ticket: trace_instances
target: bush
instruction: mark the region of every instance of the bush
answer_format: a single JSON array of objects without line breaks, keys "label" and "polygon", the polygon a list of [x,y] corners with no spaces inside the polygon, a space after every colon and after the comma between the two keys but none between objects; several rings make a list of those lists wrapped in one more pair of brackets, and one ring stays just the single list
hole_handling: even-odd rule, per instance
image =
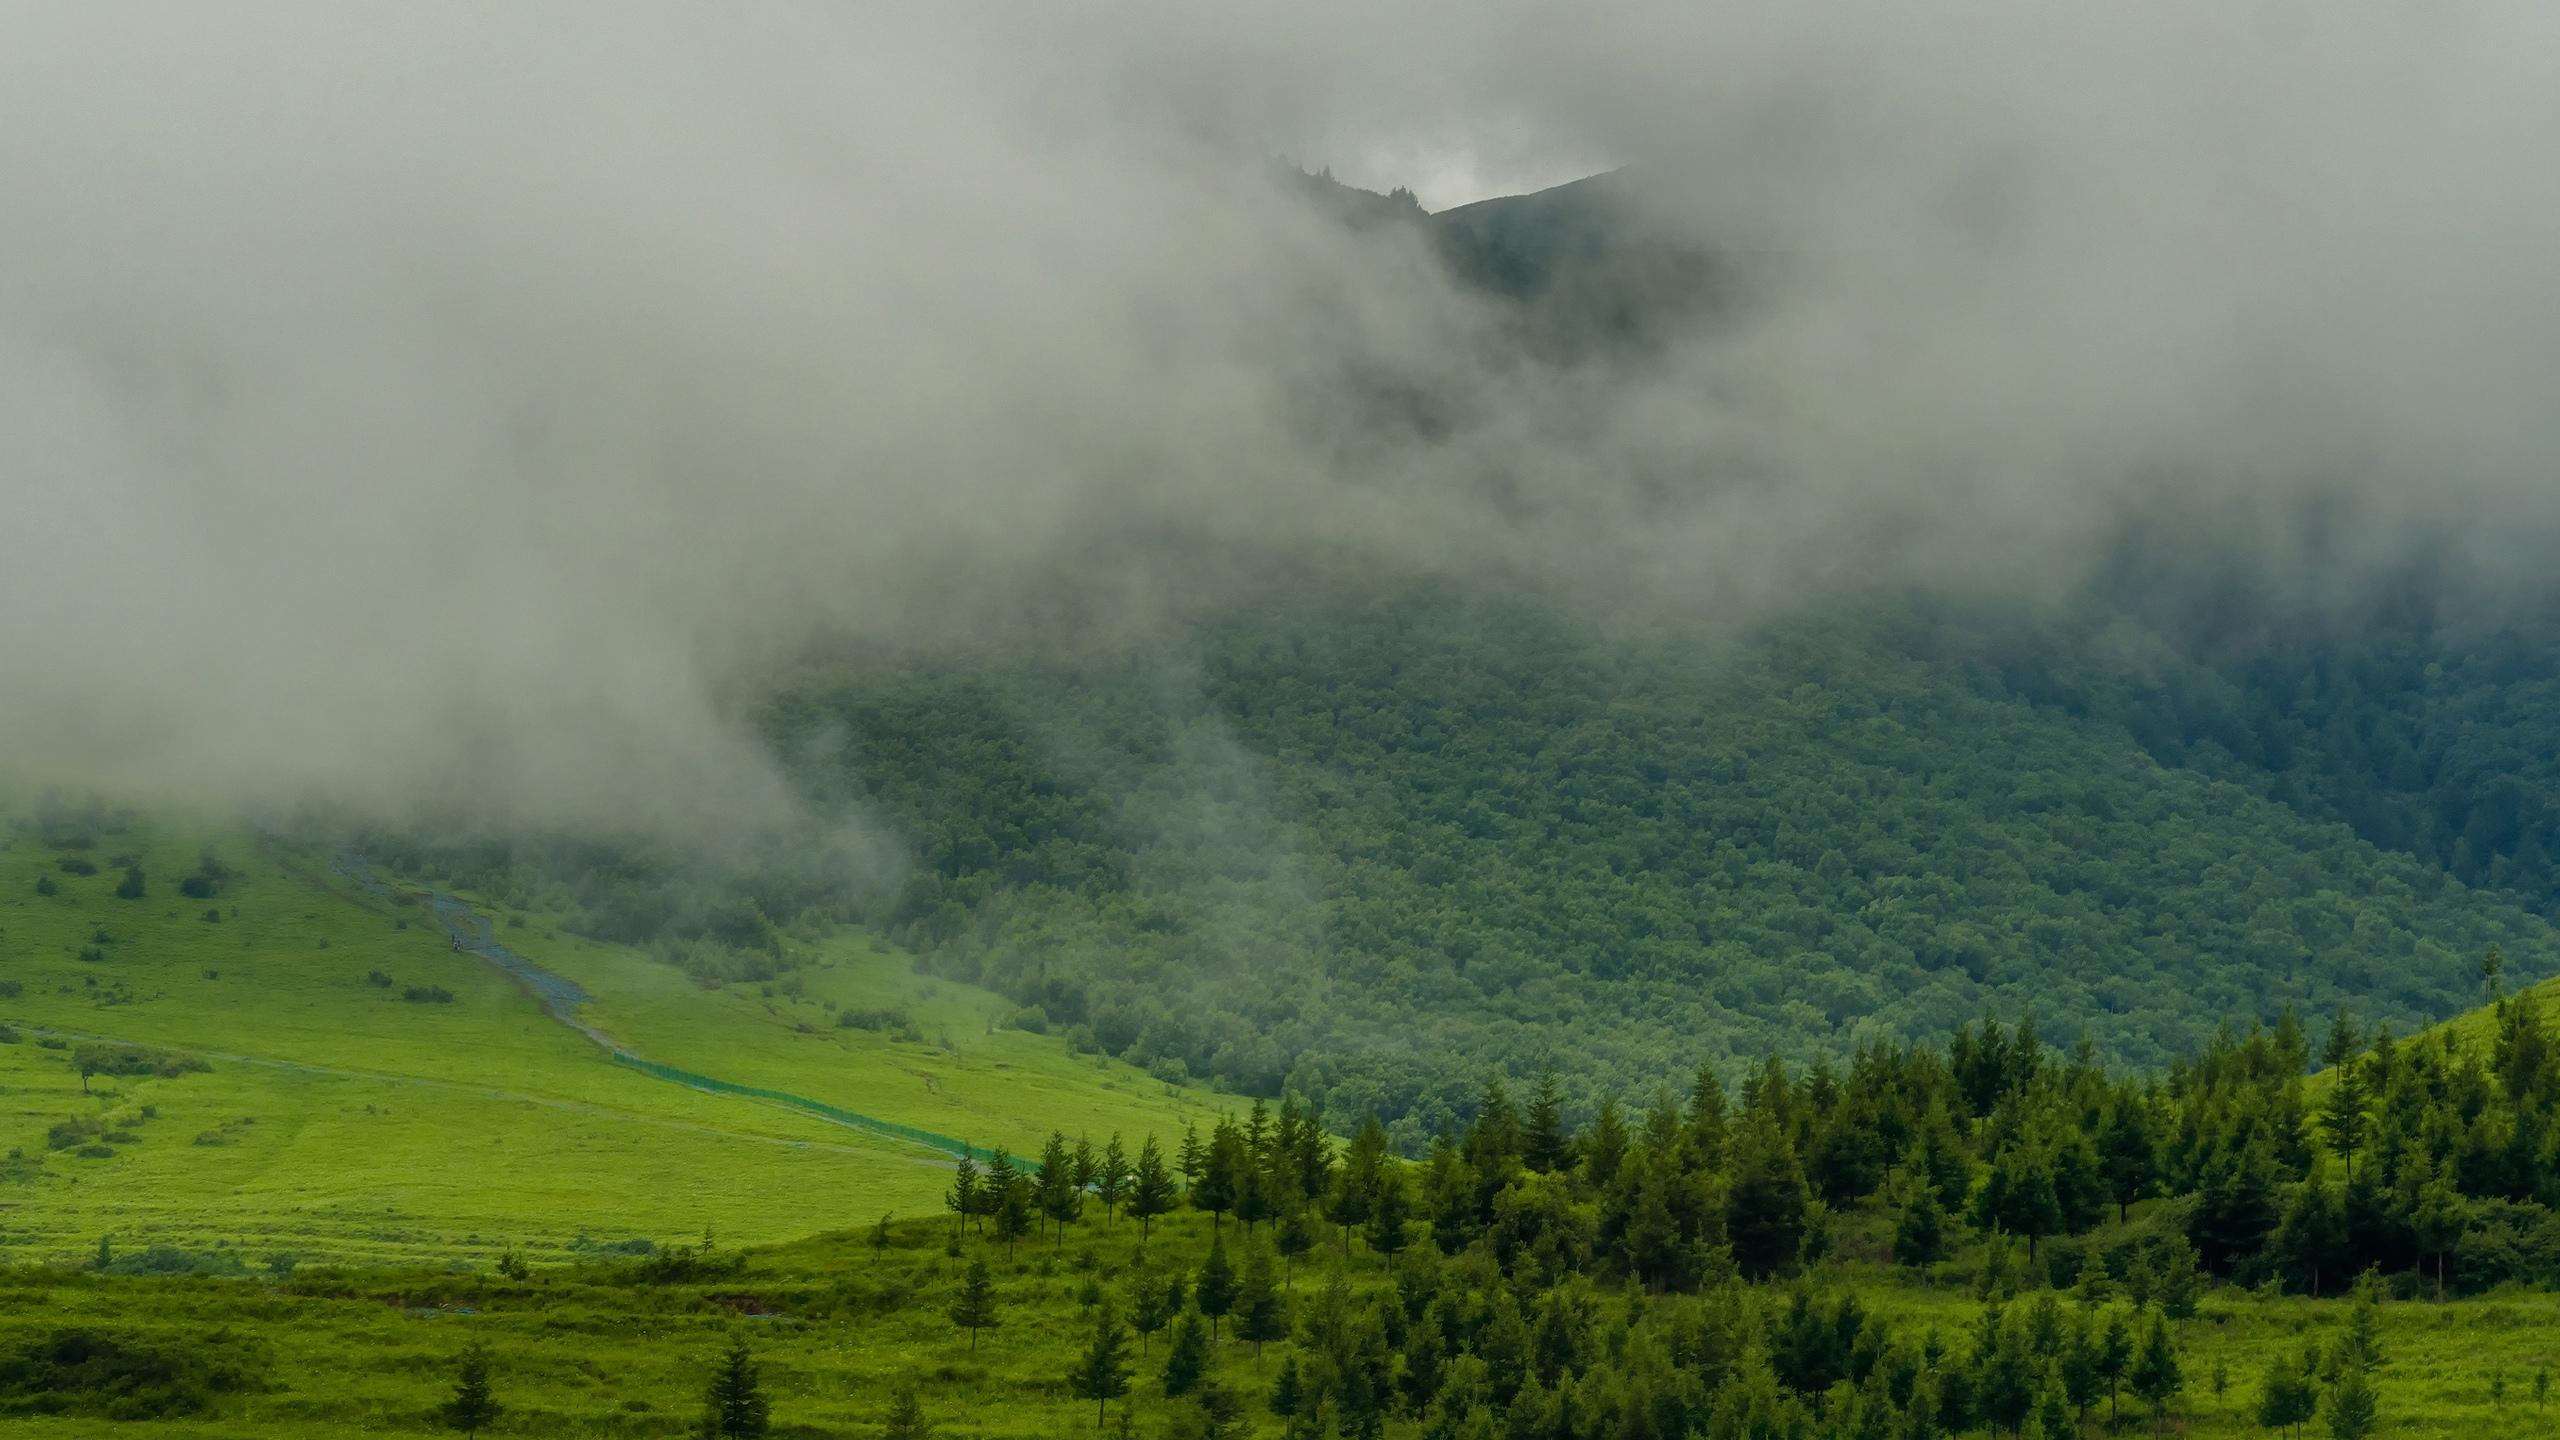
[{"label": "bush", "polygon": [[126,870],[114,893],[118,899],[132,900],[144,898],[147,891],[147,878],[139,865],[130,865]]},{"label": "bush", "polygon": [[77,953],[77,957],[81,962],[94,963],[102,962],[105,957],[103,949],[96,944],[85,946]]},{"label": "bush", "polygon": [[58,869],[64,873],[82,877],[94,876],[99,872],[95,862],[84,856],[73,855],[60,858],[57,862]]},{"label": "bush", "polygon": [[39,897],[50,898],[58,895],[60,886],[51,876],[39,875],[35,883],[35,892]]},{"label": "bush", "polygon": [[392,976],[380,969],[373,969],[368,972],[366,979],[368,984],[378,988],[392,988],[395,982]]},{"label": "bush", "polygon": [[221,922],[222,916],[218,907],[208,907],[202,914],[201,918],[204,923],[211,924],[217,924]]},{"label": "bush", "polygon": [[21,1338],[0,1354],[0,1414],[78,1415],[119,1422],[181,1417],[202,1413],[218,1395],[263,1388],[265,1359],[248,1338],[219,1331],[191,1341],[151,1340],[69,1325]]},{"label": "bush", "polygon": [[405,1002],[443,1004],[452,1003],[456,997],[451,991],[441,986],[408,986],[401,991],[401,997]]},{"label": "bush", "polygon": [[1035,1034],[1046,1034],[1051,1021],[1044,1008],[1034,1004],[1017,1012],[1010,1021],[1012,1028]]},{"label": "bush", "polygon": [[212,899],[218,892],[218,883],[200,874],[189,874],[179,882],[180,895],[193,899]]}]

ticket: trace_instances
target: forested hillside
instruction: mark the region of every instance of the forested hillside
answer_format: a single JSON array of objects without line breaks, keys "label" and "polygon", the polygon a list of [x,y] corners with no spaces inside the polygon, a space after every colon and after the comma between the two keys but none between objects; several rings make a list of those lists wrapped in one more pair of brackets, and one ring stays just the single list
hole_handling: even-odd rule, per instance
[{"label": "forested hillside", "polygon": [[[1300,546],[1150,534],[1089,558],[1164,593],[1134,606],[1088,575],[955,642],[827,645],[771,680],[759,722],[820,825],[714,872],[610,843],[371,834],[368,850],[500,892],[535,891],[587,933],[652,946],[708,983],[774,978],[801,937],[846,920],[878,928],[942,974],[1005,992],[1034,1026],[1173,1077],[1208,1076],[1256,1095],[1300,1094],[1342,1126],[1378,1113],[1413,1151],[1495,1070],[1520,1076],[1553,1061],[1579,1106],[1674,1061],[1739,1073],[1765,1055],[1844,1057],[1865,1038],[1932,1039],[1983,1013],[2036,1013],[2146,1068],[2184,1057],[2226,1023],[2345,1007],[2404,1028],[2447,1015],[2473,995],[2472,956],[2499,943],[2523,976],[2551,973],[2560,811],[2560,667],[2535,606],[2428,563],[2332,585],[2312,553],[2271,570],[2254,538],[2129,519],[2107,564],[2046,604],[1996,609],[1946,586],[1811,594],[1766,613],[1718,614],[1581,574],[1525,577],[1491,558],[1421,572]],[[1740,269],[1701,251],[1650,243],[1624,174],[1442,213],[1301,176],[1317,207],[1372,238],[1424,235],[1451,273],[1517,322],[1493,332],[1541,365],[1629,366],[1751,300]]]},{"label": "forested hillside", "polygon": [[2111,712],[2006,694],[1995,665],[1941,654],[1921,627],[1806,623],[1744,642],[1675,627],[1611,634],[1528,600],[1382,586],[1290,615],[1264,610],[1209,627],[1188,659],[911,668],[873,658],[781,701],[774,725],[787,750],[835,736],[841,793],[912,839],[918,862],[896,900],[872,916],[953,976],[993,984],[1107,1052],[1216,1074],[1259,1094],[1294,1088],[1340,1114],[1403,1117],[1418,1140],[1482,1070],[1563,1062],[1594,1094],[1675,1056],[1736,1068],[1767,1052],[1843,1055],[1861,1036],[1935,1036],[1984,1011],[2041,1011],[2144,1066],[2181,1056],[2228,1019],[2349,1005],[2404,1026],[2447,1012],[2475,992],[2471,957],[2495,941],[2538,970],[2549,952],[2546,927],[2513,895],[2470,890],[2424,858],[2377,847],[2323,805],[2286,803],[2289,778],[2165,754],[2140,704]]}]

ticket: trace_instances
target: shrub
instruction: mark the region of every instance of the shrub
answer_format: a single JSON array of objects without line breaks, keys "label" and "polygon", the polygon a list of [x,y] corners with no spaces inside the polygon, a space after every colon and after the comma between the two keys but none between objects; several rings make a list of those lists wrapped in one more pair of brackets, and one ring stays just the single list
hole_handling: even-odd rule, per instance
[{"label": "shrub", "polygon": [[378,988],[392,988],[395,982],[392,976],[380,969],[373,969],[368,972],[366,979],[368,984]]},{"label": "shrub", "polygon": [[202,922],[210,924],[217,924],[221,922],[222,916],[218,907],[209,907],[201,914]]},{"label": "shrub", "polygon": [[49,898],[58,895],[60,886],[52,877],[47,875],[39,875],[35,883],[35,893],[40,897]]},{"label": "shrub", "polygon": [[95,862],[84,856],[74,855],[60,858],[57,862],[58,869],[67,874],[83,877],[92,876],[98,874],[98,867]]},{"label": "shrub", "polygon": [[408,986],[401,991],[401,997],[405,1002],[442,1004],[454,1002],[455,996],[451,991],[441,986]]},{"label": "shrub", "polygon": [[139,865],[129,865],[126,870],[114,893],[118,899],[132,900],[144,898],[147,892],[147,878]]},{"label": "shrub", "polygon": [[1013,1028],[1036,1034],[1046,1034],[1050,1023],[1049,1018],[1044,1008],[1034,1005],[1023,1008],[1012,1017],[1010,1023]]},{"label": "shrub", "polygon": [[157,1337],[148,1340],[80,1326],[62,1326],[16,1338],[0,1354],[0,1414],[74,1415],[120,1422],[192,1416],[208,1408],[215,1396],[263,1388],[264,1356],[249,1338],[221,1331],[183,1342]]},{"label": "shrub", "polygon": [[193,899],[212,899],[218,892],[218,883],[200,874],[189,874],[179,882],[180,895]]}]

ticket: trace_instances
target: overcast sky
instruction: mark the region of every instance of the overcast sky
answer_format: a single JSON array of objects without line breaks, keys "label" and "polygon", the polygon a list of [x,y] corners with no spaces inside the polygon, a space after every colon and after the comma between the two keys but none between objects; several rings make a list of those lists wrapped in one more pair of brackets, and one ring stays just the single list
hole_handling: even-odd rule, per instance
[{"label": "overcast sky", "polygon": [[[234,4],[17,6],[0,70],[0,730],[19,769],[250,803],[320,794],[392,810],[464,792],[532,818],[691,827],[789,804],[736,715],[752,676],[820,625],[960,643],[1047,576],[1150,583],[1126,557],[1150,537],[1357,546],[1394,565],[1520,558],[1740,617],[1882,574],[2033,598],[2066,589],[2125,512],[2202,506],[2218,527],[2265,523],[2276,562],[2345,588],[2423,533],[2519,576],[2537,572],[2553,533],[2560,363],[2560,6],[2350,7],[2301,3],[1363,6],[438,4],[245,0]],[[1499,349],[1496,319],[1409,246],[1337,233],[1265,173],[1275,155],[1442,206],[1626,164],[1659,224],[1698,242],[1800,256],[1742,322],[1634,369],[1545,372]],[[1403,377],[1459,419],[1427,443],[1375,444],[1340,418],[1373,375]],[[2343,538],[2285,528],[2316,497],[2353,518]]]}]

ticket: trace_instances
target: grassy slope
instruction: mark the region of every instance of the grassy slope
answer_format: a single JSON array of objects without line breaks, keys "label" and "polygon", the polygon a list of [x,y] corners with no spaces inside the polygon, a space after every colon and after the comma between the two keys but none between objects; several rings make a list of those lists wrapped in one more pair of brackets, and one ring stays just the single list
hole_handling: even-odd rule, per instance
[{"label": "grassy slope", "polygon": [[[558,1247],[580,1236],[786,1238],[892,1211],[915,1213],[937,1205],[944,1172],[928,1154],[769,1104],[699,1093],[612,1065],[592,1043],[548,1018],[505,975],[447,945],[420,912],[360,896],[307,860],[272,853],[237,834],[142,828],[101,840],[95,877],[61,873],[57,853],[21,831],[0,835],[0,991],[0,1018],[20,1028],[20,1043],[0,1047],[0,1234],[0,1254],[21,1258],[87,1253],[102,1233],[190,1248],[372,1259]],[[600,995],[593,1012],[635,1050],[671,1064],[989,1143],[1033,1148],[1053,1123],[1103,1124],[1170,1134],[1207,1104],[1120,1067],[1072,1058],[1055,1039],[986,1029],[998,998],[912,978],[903,959],[846,938],[810,991],[875,1007],[904,1006],[923,1023],[928,1044],[826,1028],[817,1006],[742,992],[708,993],[641,956],[546,933],[532,920],[506,937]],[[213,1060],[205,1074],[95,1080],[87,1097],[55,1037],[86,1036],[178,1048]],[[100,1160],[47,1150],[48,1126],[84,1113],[112,1117],[134,1138]],[[213,905],[179,896],[177,882],[209,841],[236,875]],[[115,898],[120,869],[106,861],[136,851],[152,881],[143,900]],[[445,987],[452,1003],[405,1003],[397,990],[412,985]],[[51,876],[60,894],[38,897],[37,877]]]},{"label": "grassy slope", "polygon": [[[754,1343],[785,1434],[871,1435],[895,1385],[914,1380],[940,1433],[1003,1438],[1091,1433],[1092,1407],[1069,1397],[1062,1378],[1088,1330],[1074,1295],[1088,1274],[1120,1296],[1136,1230],[1090,1215],[1060,1247],[1026,1240],[1012,1262],[988,1242],[1004,1322],[972,1349],[945,1316],[965,1262],[944,1257],[939,1222],[904,1223],[884,1255],[850,1232],[750,1254],[743,1274],[685,1286],[618,1285],[594,1267],[537,1271],[529,1282],[419,1273],[305,1278],[294,1293],[247,1281],[112,1280],[22,1271],[0,1277],[0,1343],[36,1328],[85,1322],[192,1340],[213,1332],[250,1333],[272,1353],[280,1390],[228,1401],[216,1416],[149,1427],[172,1440],[222,1436],[426,1435],[461,1349],[477,1341],[492,1348],[507,1434],[634,1436],[674,1434],[695,1415],[706,1366],[733,1332]],[[2529,1377],[2554,1354],[2560,1296],[2515,1296],[2453,1303],[2385,1305],[2380,1395],[2391,1434],[2560,1436],[2560,1411],[2534,1412]],[[2188,1435],[2257,1435],[2247,1416],[2267,1360],[2334,1335],[2344,1305],[2215,1291],[2180,1337],[2190,1388],[2179,1408]],[[1961,1284],[1922,1289],[1868,1267],[1832,1271],[1897,1324],[1930,1327],[1957,1344],[1979,1309]],[[1279,1433],[1261,1404],[1284,1347],[1273,1345],[1257,1370],[1247,1346],[1218,1346],[1219,1376],[1248,1396],[1252,1435]],[[1157,1231],[1156,1261],[1196,1266],[1206,1246],[1206,1218],[1192,1213]],[[100,1419],[18,1420],[29,1437],[85,1437],[135,1433]],[[1155,1376],[1164,1348],[1159,1336],[1132,1390],[1141,1417],[1164,1406]],[[1355,1249],[1349,1272],[1355,1290],[1381,1283],[1366,1247]],[[1305,1297],[1334,1259],[1321,1247],[1295,1285]],[[2503,1408],[2491,1405],[2488,1378],[2503,1370],[2509,1385]],[[2209,1385],[2218,1358],[2230,1383],[2219,1399]],[[741,1321],[740,1305],[779,1312]]]}]

